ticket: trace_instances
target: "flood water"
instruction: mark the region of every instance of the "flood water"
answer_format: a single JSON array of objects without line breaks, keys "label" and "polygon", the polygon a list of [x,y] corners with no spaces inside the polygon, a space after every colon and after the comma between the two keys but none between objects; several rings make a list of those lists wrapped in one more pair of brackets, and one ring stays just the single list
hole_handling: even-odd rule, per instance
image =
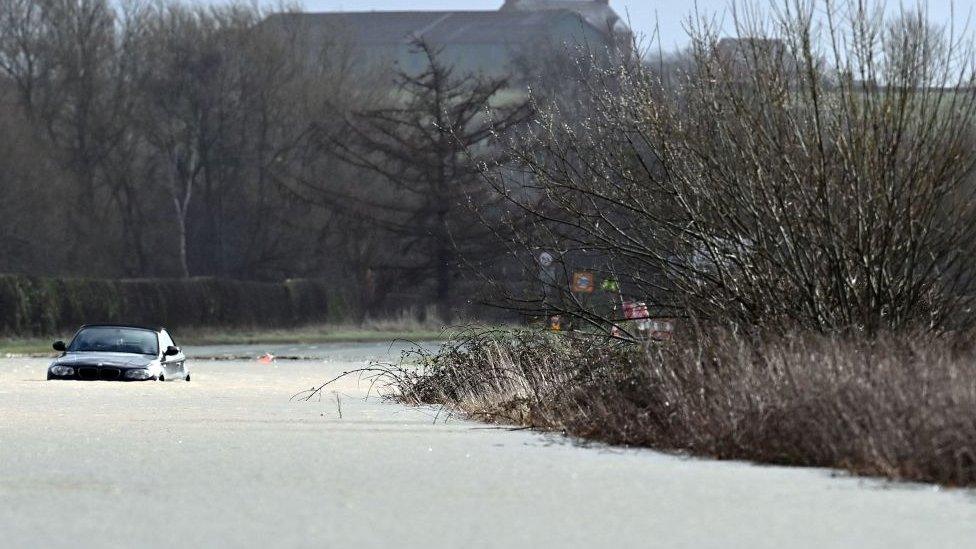
[{"label": "flood water", "polygon": [[[375,359],[395,359],[404,348],[388,344],[236,347],[188,348],[191,357],[226,355],[248,358],[190,361],[194,381],[165,383],[45,382],[46,359],[1,359],[0,373],[0,545],[57,547],[202,546],[241,547],[649,547],[972,547],[976,536],[976,497],[973,492],[850,478],[822,470],[805,470],[683,458],[650,451],[577,446],[558,436],[493,428],[461,420],[435,408],[408,408],[373,397],[366,399],[369,381],[348,377],[309,403],[288,400],[295,393]],[[263,364],[254,359],[265,352],[309,358]]]}]

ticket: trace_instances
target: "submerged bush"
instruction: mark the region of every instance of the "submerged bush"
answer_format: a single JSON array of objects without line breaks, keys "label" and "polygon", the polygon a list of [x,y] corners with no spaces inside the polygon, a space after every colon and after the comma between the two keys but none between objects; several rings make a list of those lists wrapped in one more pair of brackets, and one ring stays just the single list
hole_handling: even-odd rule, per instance
[{"label": "submerged bush", "polygon": [[445,347],[441,353],[424,357],[421,372],[403,378],[401,393],[409,403],[439,403],[481,419],[561,431],[573,436],[615,444],[642,446],[727,459],[743,459],[778,464],[843,468],[855,473],[959,485],[976,485],[976,351],[962,340],[888,337],[873,340],[817,335],[749,336],[727,333],[644,348],[528,332],[479,334]]}]

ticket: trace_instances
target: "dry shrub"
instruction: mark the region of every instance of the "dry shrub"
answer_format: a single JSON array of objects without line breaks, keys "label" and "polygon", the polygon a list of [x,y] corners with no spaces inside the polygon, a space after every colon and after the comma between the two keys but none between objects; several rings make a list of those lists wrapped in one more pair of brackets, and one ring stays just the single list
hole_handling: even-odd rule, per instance
[{"label": "dry shrub", "polygon": [[440,354],[424,357],[422,371],[403,380],[402,393],[410,403],[441,403],[481,419],[561,431],[586,439],[715,457],[791,465],[843,468],[855,473],[957,485],[976,485],[976,362],[973,350],[961,337],[940,339],[883,337],[870,341],[853,336],[796,335],[765,337],[721,333],[646,349],[528,332],[508,333],[481,333],[447,346]]}]

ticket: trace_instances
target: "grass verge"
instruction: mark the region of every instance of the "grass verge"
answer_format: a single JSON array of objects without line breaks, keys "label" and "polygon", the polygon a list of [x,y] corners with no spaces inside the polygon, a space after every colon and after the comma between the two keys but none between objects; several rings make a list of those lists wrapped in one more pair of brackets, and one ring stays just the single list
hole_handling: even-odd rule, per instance
[{"label": "grass verge", "polygon": [[491,332],[475,334],[445,346],[440,353],[422,356],[420,370],[399,370],[397,384],[402,399],[413,404],[440,404],[482,420],[558,431],[584,439],[697,455],[796,466],[832,467],[860,474],[960,486],[976,486],[976,351],[964,340],[889,337],[868,341],[853,337],[798,335],[783,337],[750,337],[721,333],[694,341],[676,342],[645,349],[529,332]]},{"label": "grass verge", "polygon": [[[173,333],[180,345],[189,346],[212,345],[286,344],[351,343],[381,342],[399,339],[413,341],[432,341],[445,339],[445,329],[433,324],[384,322],[369,322],[358,326],[315,325],[284,329],[264,329],[258,328],[242,329],[208,328],[185,329]],[[71,333],[44,338],[0,338],[0,356],[39,356],[54,355],[50,345],[57,339],[70,339]]]}]

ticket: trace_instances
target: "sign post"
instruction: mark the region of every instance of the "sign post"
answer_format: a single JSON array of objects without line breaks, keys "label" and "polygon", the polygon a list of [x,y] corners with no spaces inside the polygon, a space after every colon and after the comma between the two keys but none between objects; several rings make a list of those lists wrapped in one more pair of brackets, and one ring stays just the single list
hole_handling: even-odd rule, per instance
[{"label": "sign post", "polygon": [[550,307],[553,301],[553,293],[556,284],[557,276],[554,255],[544,250],[537,258],[539,266],[539,280],[542,287],[543,311],[547,319],[550,317]]}]

